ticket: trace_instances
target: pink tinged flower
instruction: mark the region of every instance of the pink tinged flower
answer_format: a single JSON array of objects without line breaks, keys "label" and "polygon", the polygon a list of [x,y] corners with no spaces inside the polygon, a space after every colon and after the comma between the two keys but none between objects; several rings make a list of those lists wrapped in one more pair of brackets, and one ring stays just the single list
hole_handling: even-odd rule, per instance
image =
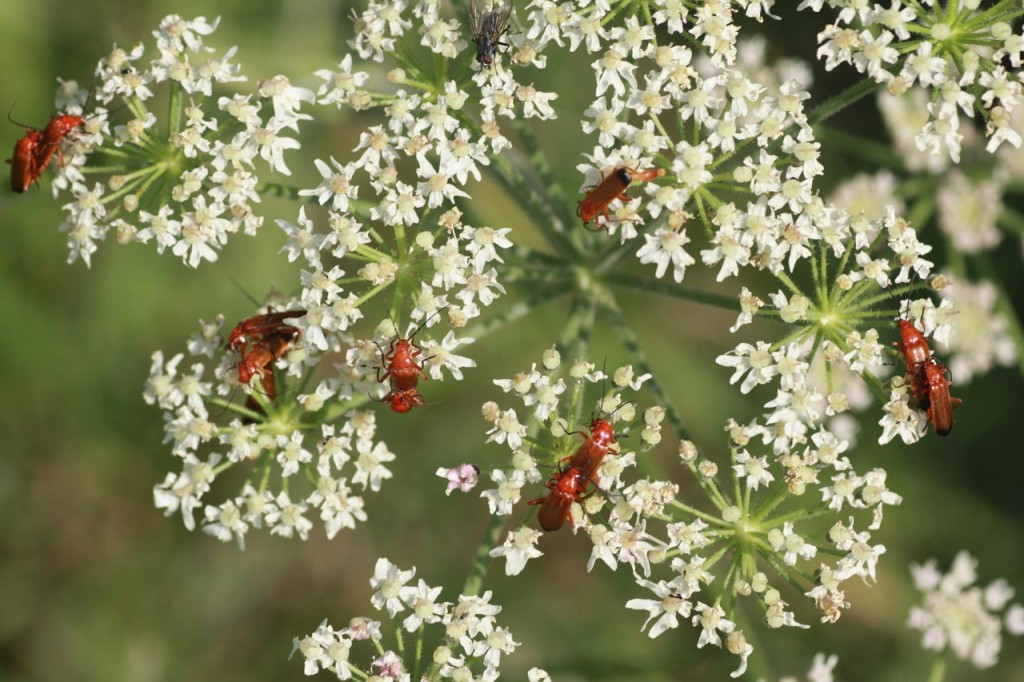
[{"label": "pink tinged flower", "polygon": [[452,491],[457,489],[462,492],[469,492],[477,485],[480,471],[478,467],[472,464],[467,463],[451,468],[440,468],[436,470],[436,475],[442,478],[446,478],[448,482],[446,491],[446,495],[450,495]]},{"label": "pink tinged flower", "polygon": [[372,667],[379,669],[378,676],[382,678],[390,678],[394,680],[405,679],[401,658],[394,651],[387,651],[381,656],[373,660]]}]

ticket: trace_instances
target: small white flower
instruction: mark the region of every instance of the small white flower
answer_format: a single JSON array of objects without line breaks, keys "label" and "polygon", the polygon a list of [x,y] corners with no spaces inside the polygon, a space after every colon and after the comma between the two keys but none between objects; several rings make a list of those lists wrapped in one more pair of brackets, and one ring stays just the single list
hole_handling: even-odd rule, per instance
[{"label": "small white flower", "polygon": [[416,568],[402,571],[385,558],[379,558],[376,563],[374,574],[370,581],[370,587],[376,591],[371,598],[371,603],[377,610],[386,609],[390,617],[394,618],[396,614],[406,609],[406,605],[415,600],[418,592],[416,587],[405,585],[415,576]]},{"label": "small white flower", "polygon": [[529,559],[544,555],[536,546],[543,533],[526,526],[520,526],[517,530],[509,532],[505,541],[502,545],[491,550],[490,557],[495,558],[504,557],[506,561],[505,574],[512,577],[521,573]]},{"label": "small white flower", "polygon": [[655,583],[644,579],[637,581],[639,585],[653,591],[659,599],[631,599],[626,604],[626,608],[631,609],[649,611],[649,616],[641,628],[645,629],[654,621],[653,625],[648,632],[649,638],[654,638],[669,629],[676,629],[679,625],[679,617],[688,618],[691,612],[692,604],[688,601],[682,598],[673,584],[662,581]]}]

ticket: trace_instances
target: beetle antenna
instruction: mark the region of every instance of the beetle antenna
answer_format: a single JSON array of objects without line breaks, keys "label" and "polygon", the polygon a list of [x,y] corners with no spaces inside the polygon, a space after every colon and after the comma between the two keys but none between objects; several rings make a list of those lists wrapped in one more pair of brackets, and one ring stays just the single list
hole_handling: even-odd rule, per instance
[{"label": "beetle antenna", "polygon": [[409,338],[410,343],[414,340],[415,336],[425,327],[427,326],[431,318],[435,316],[440,316],[440,313],[443,308],[439,308],[432,313],[426,316],[421,324],[417,326]]},{"label": "beetle antenna", "polygon": [[246,299],[247,299],[257,307],[261,307],[262,304],[254,297],[232,276],[230,279],[231,281],[238,289]]},{"label": "beetle antenna", "polygon": [[31,129],[31,126],[21,123],[12,118],[12,114],[16,106],[16,102],[12,104],[7,116],[10,122],[14,124],[22,127]]},{"label": "beetle antenna", "polygon": [[618,410],[627,405],[633,404],[636,402],[632,400],[625,402],[621,404],[611,412],[608,416],[609,420]]}]

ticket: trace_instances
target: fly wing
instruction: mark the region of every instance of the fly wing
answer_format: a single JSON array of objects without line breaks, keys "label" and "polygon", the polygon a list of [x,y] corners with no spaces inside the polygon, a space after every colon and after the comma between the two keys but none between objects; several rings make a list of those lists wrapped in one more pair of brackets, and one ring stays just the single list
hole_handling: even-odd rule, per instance
[{"label": "fly wing", "polygon": [[469,22],[472,35],[476,39],[481,35],[483,28],[483,23],[484,17],[488,14],[488,10],[485,4],[485,0],[469,0],[468,7]]},{"label": "fly wing", "polygon": [[512,0],[505,0],[504,5],[500,8],[495,10],[496,18],[495,26],[496,26],[494,38],[496,43],[507,30],[513,7]]}]

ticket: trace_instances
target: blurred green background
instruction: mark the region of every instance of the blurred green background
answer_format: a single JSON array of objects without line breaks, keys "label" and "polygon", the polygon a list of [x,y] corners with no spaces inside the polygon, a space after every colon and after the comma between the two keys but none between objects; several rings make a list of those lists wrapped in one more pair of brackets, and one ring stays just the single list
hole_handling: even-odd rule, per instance
[{"label": "blurred green background", "polygon": [[[252,312],[231,278],[259,296],[272,285],[292,291],[297,271],[275,255],[284,240],[271,218],[295,216],[295,205],[266,202],[267,226],[257,239],[234,238],[216,265],[193,271],[149,248],[103,244],[91,269],[67,265],[60,209],[49,197],[48,179],[42,192],[0,193],[0,317],[5,323],[0,349],[0,680],[208,680],[253,682],[302,678],[301,660],[286,660],[293,636],[311,632],[325,616],[340,628],[354,615],[370,615],[368,579],[377,556],[387,557],[455,597],[487,521],[485,505],[476,495],[446,498],[434,468],[466,461],[490,465],[506,455],[502,448],[483,445],[485,426],[478,405],[499,395],[489,381],[530,365],[555,338],[568,301],[561,300],[472,348],[478,366],[463,384],[430,385],[438,404],[403,417],[379,409],[378,426],[398,458],[383,493],[367,496],[370,522],[327,542],[318,523],[308,543],[250,533],[245,551],[183,528],[179,516],[166,520],[152,504],[152,486],[179,466],[162,444],[160,413],[140,400],[152,350],[181,351],[197,320],[223,312],[230,323]],[[979,557],[982,583],[1000,576],[1024,590],[1021,420],[1024,385],[1017,369],[1003,369],[956,390],[964,400],[952,437],[878,449],[872,417],[853,457],[860,471],[884,465],[892,488],[905,496],[875,539],[887,546],[876,587],[853,586],[847,595],[853,606],[837,625],[782,633],[746,628],[758,650],[755,671],[765,676],[803,673],[816,650],[839,654],[842,680],[924,680],[930,664],[904,620],[916,598],[906,565],[935,556],[946,566],[961,547]],[[0,2],[0,108],[16,104],[16,119],[42,125],[51,113],[56,76],[87,82],[92,66],[115,42],[124,48],[146,39],[164,14],[222,16],[213,46],[239,45],[238,59],[251,80],[284,72],[297,84],[315,87],[312,70],[332,67],[344,49],[350,4],[323,0],[188,2],[7,2]],[[558,680],[725,680],[735,661],[720,651],[696,651],[696,632],[685,627],[652,641],[639,632],[644,616],[623,607],[637,593],[627,575],[584,571],[590,543],[565,531],[540,543],[546,555],[513,580],[497,564],[486,582],[521,647],[502,667],[507,679],[521,680],[530,666],[543,666]],[[673,300],[626,297],[629,315],[651,360],[704,450],[722,452],[724,419],[750,420],[764,396],[741,397],[712,358],[737,343],[726,331],[734,316]],[[300,187],[317,184],[311,159],[332,154],[343,160],[357,133],[341,114],[321,109],[323,124],[305,127],[303,150],[287,159]],[[569,188],[584,142],[573,115],[589,105],[588,94],[562,88],[559,110],[571,113],[540,132]],[[527,238],[530,221],[507,196],[489,185],[476,195],[476,209],[493,224]],[[997,668],[981,673],[954,663],[946,679],[1024,680],[1024,641],[1008,640]],[[764,25],[773,46],[796,42],[796,55],[813,58],[817,16],[786,16],[786,23]],[[1010,240],[995,257],[1011,291],[1022,290],[1020,243]],[[868,101],[836,121],[850,131],[885,136]],[[600,321],[593,356],[613,366],[625,356]],[[816,101],[848,85],[848,71],[827,75],[817,69]],[[826,168],[850,168],[856,161],[826,149]],[[818,620],[806,602],[789,594],[802,623]],[[9,150],[23,131],[5,121],[2,143]],[[735,294],[694,270],[692,284]]]}]

